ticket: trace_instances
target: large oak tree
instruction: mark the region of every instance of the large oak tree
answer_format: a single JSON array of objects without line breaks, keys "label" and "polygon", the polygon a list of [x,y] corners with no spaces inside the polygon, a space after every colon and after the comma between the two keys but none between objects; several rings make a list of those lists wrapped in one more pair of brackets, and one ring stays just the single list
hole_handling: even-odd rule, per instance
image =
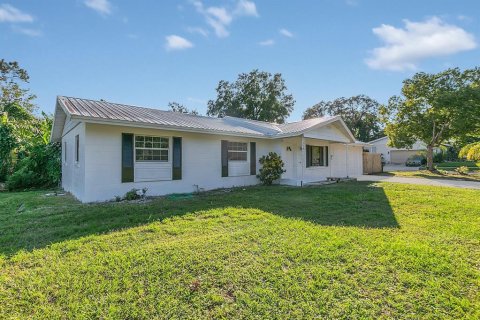
[{"label": "large oak tree", "polygon": [[216,89],[217,93],[217,99],[208,101],[208,106],[207,115],[220,117],[229,116],[279,123],[284,123],[286,119],[292,111],[295,101],[292,95],[286,93],[287,89],[283,78],[280,73],[272,74],[255,69],[249,73],[244,73],[240,74],[235,82],[230,82],[224,80],[220,81]]},{"label": "large oak tree", "polygon": [[430,74],[422,72],[415,74],[412,78],[403,81],[402,95],[390,98],[388,104],[382,110],[390,145],[399,148],[411,147],[415,141],[419,140],[425,143],[427,147],[427,165],[429,170],[433,170],[433,148],[452,139],[460,139],[468,135],[478,135],[480,131],[480,67],[462,71],[457,68],[451,69],[435,74]]},{"label": "large oak tree", "polygon": [[305,110],[303,114],[303,119],[308,119],[318,117],[322,117],[327,115],[334,116],[338,115],[342,117],[347,126],[352,132],[356,138],[362,141],[371,141],[384,135],[383,130],[383,126],[378,115],[378,112],[380,105],[377,101],[365,95],[359,95],[346,98],[342,97],[331,101],[321,101],[313,106]]}]

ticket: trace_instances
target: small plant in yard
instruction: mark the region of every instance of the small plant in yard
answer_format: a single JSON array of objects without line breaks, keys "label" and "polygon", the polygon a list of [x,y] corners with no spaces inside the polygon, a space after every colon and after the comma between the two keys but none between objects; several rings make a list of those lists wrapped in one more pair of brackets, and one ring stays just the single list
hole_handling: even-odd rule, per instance
[{"label": "small plant in yard", "polygon": [[142,191],[141,197],[142,199],[146,199],[146,194],[148,190],[147,186],[146,188],[145,186],[141,191]]},{"label": "small plant in yard", "polygon": [[285,171],[283,168],[284,166],[284,162],[278,154],[274,152],[270,152],[267,156],[263,156],[258,160],[262,166],[257,176],[264,185],[272,185],[273,181],[278,180]]},{"label": "small plant in yard", "polygon": [[466,166],[461,166],[457,168],[456,167],[455,171],[460,174],[463,175],[467,175],[469,171],[469,168]]},{"label": "small plant in yard", "polygon": [[[124,200],[129,201],[137,200],[140,199],[145,200],[146,198],[146,194],[148,190],[149,189],[145,187],[141,189],[132,188],[130,191],[127,192],[123,198]],[[115,199],[116,202],[120,202],[122,199],[120,196],[116,196]]]},{"label": "small plant in yard", "polygon": [[125,194],[124,199],[128,201],[135,200],[139,199],[141,197],[138,193],[139,189],[133,188]]}]

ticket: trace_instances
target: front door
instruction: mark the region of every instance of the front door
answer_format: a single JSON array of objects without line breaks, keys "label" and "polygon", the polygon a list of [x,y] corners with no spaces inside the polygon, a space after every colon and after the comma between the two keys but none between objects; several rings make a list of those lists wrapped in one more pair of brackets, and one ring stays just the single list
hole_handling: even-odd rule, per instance
[{"label": "front door", "polygon": [[346,170],[347,160],[346,147],[344,144],[336,143],[334,144],[330,144],[330,162],[331,173],[330,173],[332,177],[347,177],[347,168]]},{"label": "front door", "polygon": [[282,178],[287,179],[296,179],[296,147],[292,144],[286,143],[284,146],[284,155],[283,159],[285,164],[284,168],[286,171],[282,176]]}]

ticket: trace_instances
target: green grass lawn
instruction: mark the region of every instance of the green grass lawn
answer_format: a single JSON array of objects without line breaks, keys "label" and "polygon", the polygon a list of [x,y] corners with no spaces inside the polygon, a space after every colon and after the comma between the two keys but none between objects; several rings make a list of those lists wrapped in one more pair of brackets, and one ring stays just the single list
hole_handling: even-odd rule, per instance
[{"label": "green grass lawn", "polygon": [[480,161],[477,162],[473,161],[458,161],[456,162],[444,162],[435,164],[435,165],[438,169],[445,170],[453,170],[461,166],[465,166],[469,168],[471,172],[472,171],[475,171],[480,170]]},{"label": "green grass lawn", "polygon": [[427,170],[417,170],[413,171],[391,171],[382,173],[381,175],[403,177],[423,178],[432,179],[445,179],[450,180],[471,181],[480,182],[480,173],[475,172],[475,173],[468,175],[461,175],[453,172],[449,173],[431,172]]},{"label": "green grass lawn", "polygon": [[317,318],[480,318],[480,191],[424,186],[351,182],[319,187],[298,188],[277,186],[236,189],[230,192],[218,191],[195,196],[159,198],[145,204],[114,203],[83,205],[68,197],[44,197],[45,192],[0,193],[0,294],[0,318],[46,318],[50,319],[89,318],[133,319],[242,318],[272,319]]}]

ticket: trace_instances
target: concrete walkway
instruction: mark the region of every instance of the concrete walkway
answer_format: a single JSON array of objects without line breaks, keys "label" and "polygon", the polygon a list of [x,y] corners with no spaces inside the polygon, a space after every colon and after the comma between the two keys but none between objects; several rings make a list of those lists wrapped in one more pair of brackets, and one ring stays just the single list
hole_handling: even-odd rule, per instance
[{"label": "concrete walkway", "polygon": [[422,185],[437,186],[454,187],[458,188],[479,189],[480,191],[480,182],[468,181],[455,180],[441,179],[417,178],[411,177],[393,177],[389,176],[369,175],[363,175],[357,178],[358,181],[366,181],[385,182],[400,183]]}]

